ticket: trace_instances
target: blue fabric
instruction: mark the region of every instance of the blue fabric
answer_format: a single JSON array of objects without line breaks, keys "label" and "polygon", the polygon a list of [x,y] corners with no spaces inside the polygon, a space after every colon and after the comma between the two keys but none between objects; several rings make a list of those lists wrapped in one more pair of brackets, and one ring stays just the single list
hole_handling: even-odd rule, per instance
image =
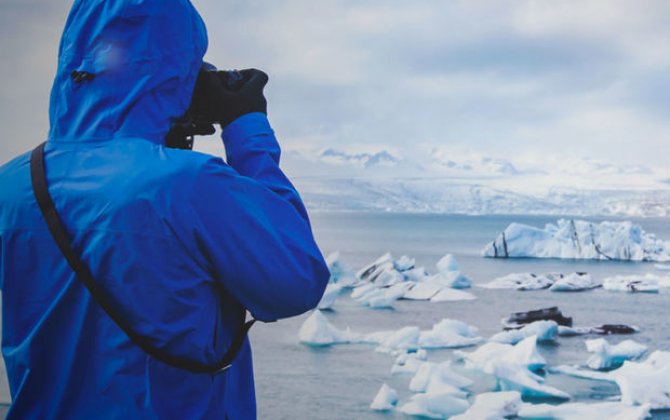
[{"label": "blue fabric", "polygon": [[[222,132],[228,162],[200,153],[165,148],[162,143],[172,118],[186,110],[207,43],[204,24],[187,0],[103,0],[75,2],[65,28],[50,106],[51,126],[45,156],[49,189],[74,246],[122,317],[140,333],[150,338],[155,346],[202,363],[216,363],[226,353],[244,306],[259,320],[270,321],[299,314],[316,306],[328,280],[328,270],[313,238],[307,214],[297,192],[279,168],[279,146],[264,113],[240,116]],[[29,157],[27,153],[0,167],[0,286],[2,290],[2,352],[6,364],[13,401],[7,418],[218,418],[243,419],[256,417],[251,354],[248,340],[229,371],[216,375],[192,374],[151,359],[122,332],[95,303],[60,254],[39,211],[30,186]],[[95,80],[75,85],[69,75],[74,70],[93,72]]]}]

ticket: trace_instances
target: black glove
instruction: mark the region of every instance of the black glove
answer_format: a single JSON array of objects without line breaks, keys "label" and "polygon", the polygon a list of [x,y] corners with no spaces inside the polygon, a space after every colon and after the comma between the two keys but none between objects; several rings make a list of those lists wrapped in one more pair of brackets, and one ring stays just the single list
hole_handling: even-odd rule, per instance
[{"label": "black glove", "polygon": [[204,98],[202,101],[193,101],[193,114],[211,115],[218,124],[223,128],[239,117],[245,114],[255,112],[267,113],[267,102],[262,90],[268,81],[268,75],[258,69],[246,69],[239,71],[202,71],[199,76],[194,93],[194,97]]}]

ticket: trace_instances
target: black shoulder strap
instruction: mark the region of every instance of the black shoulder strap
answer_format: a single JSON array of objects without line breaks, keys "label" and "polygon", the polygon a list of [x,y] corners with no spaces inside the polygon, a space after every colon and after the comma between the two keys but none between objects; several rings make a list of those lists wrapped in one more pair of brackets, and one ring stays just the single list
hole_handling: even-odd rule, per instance
[{"label": "black shoulder strap", "polygon": [[104,293],[97,285],[88,267],[81,260],[72,248],[66,231],[59,217],[49,192],[45,174],[44,157],[44,142],[32,150],[30,165],[32,188],[40,209],[47,223],[50,232],[60,250],[77,276],[89,291],[93,298],[113,321],[126,333],[131,340],[150,356],[166,364],[195,373],[217,373],[228,369],[242,347],[249,329],[256,320],[245,321],[246,312],[243,308],[242,323],[234,336],[229,349],[220,362],[214,365],[208,365],[172,355],[161,349],[154,347],[147,338],[136,333],[125,323],[105,297]]}]

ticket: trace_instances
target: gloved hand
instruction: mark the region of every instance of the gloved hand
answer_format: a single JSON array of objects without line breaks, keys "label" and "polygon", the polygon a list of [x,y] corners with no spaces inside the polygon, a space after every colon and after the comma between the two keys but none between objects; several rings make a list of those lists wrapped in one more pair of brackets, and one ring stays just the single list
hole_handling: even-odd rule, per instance
[{"label": "gloved hand", "polygon": [[[262,90],[268,81],[268,75],[258,69],[246,69],[238,72],[242,80],[233,80],[235,75],[231,72],[221,71],[205,71],[200,73],[193,97],[201,97],[206,100],[198,102],[204,107],[203,112],[214,116],[223,129],[234,120],[247,113],[258,112],[267,113],[267,102]],[[196,108],[194,112],[200,112]]]}]

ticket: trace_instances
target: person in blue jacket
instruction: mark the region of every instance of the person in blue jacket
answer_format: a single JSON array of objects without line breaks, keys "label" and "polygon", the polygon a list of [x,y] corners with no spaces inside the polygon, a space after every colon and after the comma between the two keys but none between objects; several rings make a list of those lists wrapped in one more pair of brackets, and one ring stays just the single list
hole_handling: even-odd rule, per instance
[{"label": "person in blue jacket", "polygon": [[[227,162],[210,155],[164,147],[164,140],[174,121],[188,109],[207,45],[206,28],[189,0],[76,0],[69,15],[59,49],[58,67],[50,99],[50,126],[44,158],[48,188],[74,248],[117,313],[137,333],[168,354],[205,365],[216,364],[228,350],[246,309],[258,320],[271,321],[300,314],[316,306],[328,281],[329,273],[312,235],[308,216],[297,192],[279,167],[280,149],[266,116],[263,72],[253,71],[247,85],[219,111]],[[256,417],[251,352],[247,339],[229,369],[219,373],[194,373],[159,361],[147,354],[102,310],[59,251],[37,206],[31,186],[29,154],[25,154],[0,167],[0,284],[2,291],[2,350],[13,400],[7,418],[42,418],[243,419]]]}]

